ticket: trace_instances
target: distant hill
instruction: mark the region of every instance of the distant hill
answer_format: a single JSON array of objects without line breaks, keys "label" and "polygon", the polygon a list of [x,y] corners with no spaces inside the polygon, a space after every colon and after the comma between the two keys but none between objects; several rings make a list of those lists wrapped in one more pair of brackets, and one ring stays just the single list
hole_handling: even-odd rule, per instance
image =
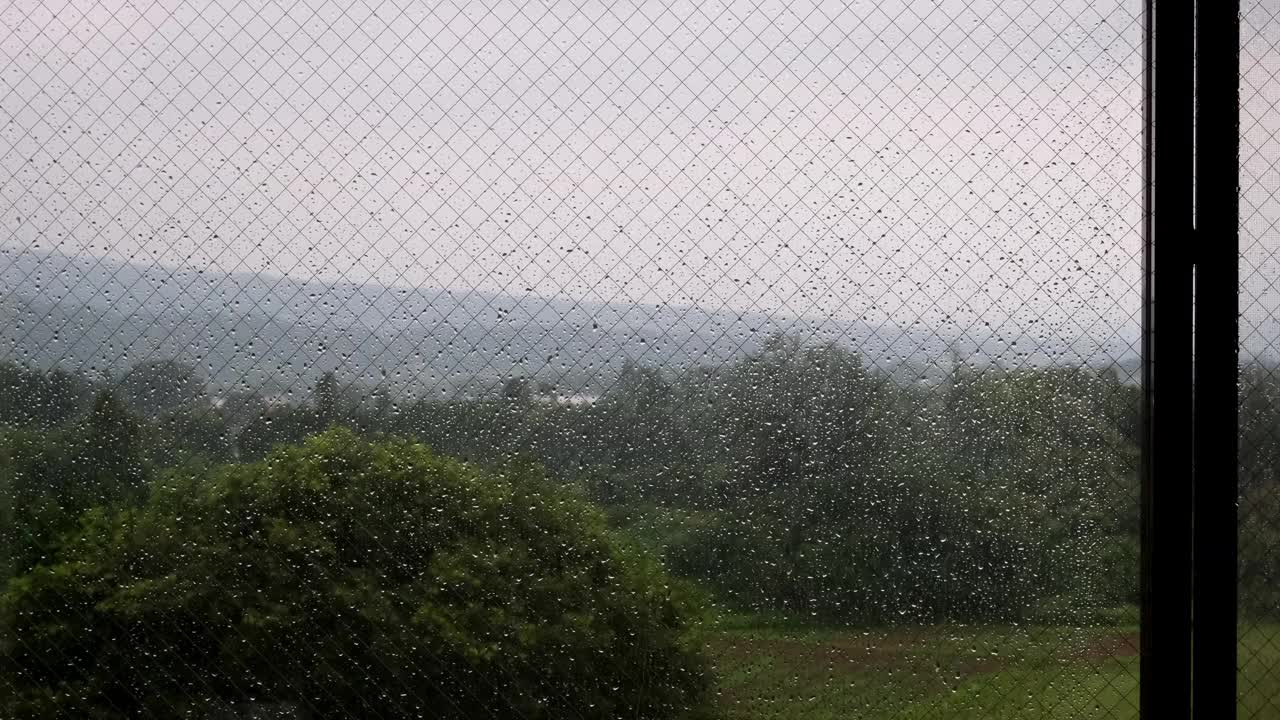
[{"label": "distant hill", "polygon": [[[928,330],[776,313],[768,315],[689,306],[578,302],[564,298],[436,288],[306,281],[266,274],[216,274],[192,267],[174,268],[0,247],[0,357],[42,367],[57,365],[113,375],[141,360],[176,357],[198,365],[217,387],[248,386],[284,393],[328,369],[367,383],[447,395],[490,393],[511,375],[524,375],[548,382],[566,394],[598,395],[628,361],[677,367],[720,363],[754,350],[771,334],[787,331],[817,342],[833,341],[857,349],[872,362],[915,379],[938,372],[938,361],[950,350],[996,362],[995,338],[943,338]],[[1136,358],[1083,339],[1077,352],[1092,363],[1136,368]],[[1046,362],[1048,358],[1023,355],[1016,362]]]}]

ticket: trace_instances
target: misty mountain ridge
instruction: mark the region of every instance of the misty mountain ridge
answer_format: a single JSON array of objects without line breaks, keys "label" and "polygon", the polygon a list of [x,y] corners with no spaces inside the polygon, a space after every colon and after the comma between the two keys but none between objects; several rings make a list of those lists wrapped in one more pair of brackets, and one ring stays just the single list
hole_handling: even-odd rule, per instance
[{"label": "misty mountain ridge", "polygon": [[[628,362],[677,368],[720,364],[758,350],[769,336],[785,332],[815,343],[835,342],[858,351],[870,362],[906,381],[936,379],[953,353],[979,364],[1050,364],[1060,355],[1064,364],[1117,365],[1125,375],[1137,372],[1131,339],[1113,337],[1110,345],[1079,337],[1052,354],[1045,349],[1010,357],[1010,339],[996,336],[948,338],[920,327],[800,316],[783,311],[767,314],[681,305],[587,302],[558,297],[425,287],[386,286],[375,281],[330,283],[265,273],[215,273],[196,268],[144,265],[107,258],[1,247],[0,252],[0,319],[5,329],[0,357],[35,367],[58,366],[114,376],[137,362],[173,357],[198,366],[220,388],[243,386],[281,393],[307,385],[322,372],[332,370],[353,381],[447,396],[489,394],[512,376],[532,377],[566,395],[600,395]],[[1022,338],[1014,346],[1039,348],[1035,340]]]}]

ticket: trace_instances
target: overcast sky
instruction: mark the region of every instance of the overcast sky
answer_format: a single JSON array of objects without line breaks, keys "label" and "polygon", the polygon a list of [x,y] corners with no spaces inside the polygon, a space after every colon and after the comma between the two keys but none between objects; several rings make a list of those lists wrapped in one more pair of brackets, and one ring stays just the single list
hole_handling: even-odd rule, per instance
[{"label": "overcast sky", "polygon": [[1044,339],[1112,333],[1135,339],[1140,286],[1142,0],[1012,2],[996,0],[572,3],[304,2],[157,2],[22,0],[0,10],[0,217],[6,244],[224,270],[541,294],[592,300],[687,303],[925,324],[955,332],[977,327]]},{"label": "overcast sky", "polygon": [[1276,282],[1280,275],[1280,234],[1276,226],[1280,217],[1280,132],[1280,50],[1280,0],[1248,0],[1242,3],[1241,102],[1240,121],[1241,127],[1240,194],[1241,242],[1241,340],[1245,353],[1263,353],[1280,360],[1280,312],[1280,290]]}]

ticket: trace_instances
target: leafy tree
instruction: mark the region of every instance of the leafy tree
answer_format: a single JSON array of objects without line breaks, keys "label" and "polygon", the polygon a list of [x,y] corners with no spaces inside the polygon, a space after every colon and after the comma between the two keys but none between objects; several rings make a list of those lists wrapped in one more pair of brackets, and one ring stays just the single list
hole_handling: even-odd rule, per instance
[{"label": "leafy tree", "polygon": [[1239,560],[1240,606],[1251,616],[1272,620],[1280,619],[1280,487],[1260,485],[1248,489],[1241,501],[1241,513]]},{"label": "leafy tree", "polygon": [[135,412],[147,417],[151,417],[185,408],[191,408],[204,403],[206,399],[206,383],[193,366],[175,360],[167,359],[141,363],[130,368],[118,382],[121,399]]},{"label": "leafy tree", "polygon": [[1252,616],[1273,619],[1280,617],[1280,486],[1280,372],[1275,368],[1260,364],[1251,364],[1241,368],[1239,382],[1239,472],[1240,522],[1239,573],[1241,608]]},{"label": "leafy tree", "polygon": [[681,429],[675,417],[677,398],[672,385],[659,369],[639,365],[628,361],[611,387],[592,414],[596,421],[593,429],[598,440],[604,440],[600,460],[625,468],[650,467],[670,462],[680,441]]},{"label": "leafy tree", "polygon": [[598,512],[547,481],[535,467],[513,465],[487,474],[403,440],[370,445],[346,429],[333,429],[298,446],[277,448],[262,463],[174,470],[156,482],[143,507],[90,510],[60,549],[53,564],[15,578],[0,599],[0,623],[23,640],[0,647],[1,714],[7,717],[117,717],[206,715],[215,709],[267,704],[317,717],[383,717],[666,718],[697,711],[707,699],[707,674],[690,635],[696,603],[655,564],[612,541]]},{"label": "leafy tree", "polygon": [[169,467],[182,464],[192,458],[202,458],[212,462],[224,462],[233,458],[231,431],[224,415],[211,408],[177,410],[154,420],[145,428],[141,438],[143,453],[149,462],[162,467]]},{"label": "leafy tree", "polygon": [[[96,445],[143,456],[150,465],[179,466],[192,460],[261,459],[280,443],[297,443],[335,423],[368,435],[407,433],[443,453],[495,469],[518,457],[531,458],[608,509],[609,520],[667,556],[677,570],[719,591],[727,602],[754,608],[824,614],[836,619],[1010,619],[1045,605],[1079,618],[1086,611],[1135,601],[1139,390],[1110,368],[981,366],[956,359],[948,376],[933,380],[887,375],[847,348],[778,335],[734,362],[712,367],[662,368],[628,363],[601,398],[589,406],[556,402],[549,386],[533,377],[514,377],[486,398],[371,404],[367,395],[325,373],[304,402],[264,399],[246,387],[203,408],[199,403],[161,412],[130,431],[107,405],[92,413],[104,442],[87,440],[88,423],[57,441],[74,452],[33,454],[19,442],[21,471],[29,487],[103,488],[84,468],[107,467],[114,459],[87,454]],[[1280,385],[1269,368],[1249,366],[1241,371],[1241,493],[1280,485]],[[64,521],[111,492],[88,491],[76,502],[51,501]],[[105,480],[141,463],[129,460],[104,475]],[[37,388],[45,376],[31,374],[17,384]],[[43,427],[44,420],[25,418],[19,424]]]},{"label": "leafy tree", "polygon": [[[725,448],[729,483],[715,494],[725,499],[721,521],[692,532],[668,553],[675,569],[708,582],[730,601],[754,609],[792,611],[863,622],[1018,619],[1034,611],[1041,598],[1070,594],[1067,606],[1132,602],[1136,597],[1136,554],[1125,540],[1136,534],[1136,440],[1124,425],[1132,415],[1134,395],[1113,376],[1084,369],[978,370],[959,364],[947,383],[930,390],[898,385],[868,369],[857,356],[834,346],[811,347],[775,338],[761,352],[722,372],[704,401],[693,403],[707,413],[692,426],[706,433],[705,446]],[[627,497],[616,485],[629,474],[615,473],[612,495]],[[666,474],[662,468],[651,468],[651,486]],[[1117,564],[1115,572],[1098,573],[1101,563]]]},{"label": "leafy tree", "polygon": [[335,372],[329,371],[322,374],[315,386],[313,394],[313,402],[318,424],[322,427],[327,427],[339,420],[341,411],[339,403],[341,393]]},{"label": "leafy tree", "polygon": [[146,482],[147,470],[139,449],[140,423],[107,391],[100,393],[89,416],[70,428],[52,431],[13,429],[0,432],[0,488],[6,507],[0,510],[0,539],[8,552],[9,572],[22,572],[49,558],[56,548],[59,536],[74,526],[80,513],[94,506],[136,500]]},{"label": "leafy tree", "polygon": [[1240,371],[1238,405],[1240,472],[1239,476],[1241,495],[1246,494],[1258,486],[1275,487],[1280,484],[1280,371],[1256,364],[1243,367]]},{"label": "leafy tree", "polygon": [[[137,476],[138,446],[142,429],[139,422],[110,391],[103,391],[98,395],[91,412],[84,422],[83,454],[85,460],[93,472],[101,476],[120,479]],[[116,494],[108,489],[107,496],[112,498]]]},{"label": "leafy tree", "polygon": [[84,410],[92,398],[91,383],[81,375],[56,368],[46,373],[26,368],[10,362],[0,363],[0,425],[21,426],[35,425],[44,428],[62,427]]},{"label": "leafy tree", "polygon": [[503,382],[502,392],[502,396],[508,400],[520,402],[526,402],[534,395],[533,383],[528,377],[520,376],[512,376]]},{"label": "leafy tree", "polygon": [[695,530],[669,553],[674,570],[705,579],[733,604],[757,611],[785,611],[832,620],[863,623],[1004,620],[1020,618],[1043,592],[1048,577],[1036,554],[1040,546],[1037,522],[1044,518],[1041,510],[1016,494],[982,486],[960,477],[902,475],[874,495],[865,494],[863,504],[847,507],[842,519],[809,503],[791,503],[782,495],[751,500],[732,513],[723,514],[718,523]]}]

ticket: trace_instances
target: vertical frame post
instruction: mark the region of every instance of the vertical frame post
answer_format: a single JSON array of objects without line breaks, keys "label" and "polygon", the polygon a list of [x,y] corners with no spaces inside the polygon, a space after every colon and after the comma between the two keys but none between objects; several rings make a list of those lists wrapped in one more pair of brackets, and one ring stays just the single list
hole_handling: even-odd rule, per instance
[{"label": "vertical frame post", "polygon": [[1237,588],[1238,348],[1239,179],[1239,0],[1218,0],[1199,4],[1196,21],[1196,86],[1195,383],[1193,614],[1194,618],[1192,716],[1228,720],[1236,717]]},{"label": "vertical frame post", "polygon": [[1146,0],[1145,192],[1143,342],[1144,424],[1142,475],[1141,664],[1140,703],[1142,717],[1172,720],[1191,717],[1192,412],[1193,228],[1193,192],[1194,2],[1190,0]]}]

